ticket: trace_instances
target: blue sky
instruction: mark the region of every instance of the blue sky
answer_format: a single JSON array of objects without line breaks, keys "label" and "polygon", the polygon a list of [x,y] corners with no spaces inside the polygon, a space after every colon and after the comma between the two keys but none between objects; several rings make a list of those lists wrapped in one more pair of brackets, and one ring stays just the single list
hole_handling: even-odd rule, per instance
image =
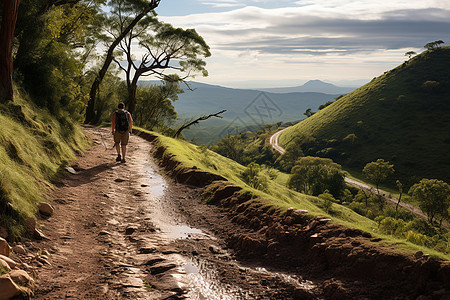
[{"label": "blue sky", "polygon": [[423,45],[430,41],[441,40],[450,46],[450,0],[324,0],[276,1],[254,0],[245,1],[227,0],[195,0],[191,1],[161,0],[160,6],[156,10],[161,19],[183,28],[195,28],[205,39],[211,48],[212,57],[207,59],[209,76],[205,78],[197,77],[196,81],[233,87],[267,87],[300,85],[310,79],[318,79],[343,85],[354,86],[365,82],[406,61],[405,52],[412,50],[418,52],[423,51]]}]

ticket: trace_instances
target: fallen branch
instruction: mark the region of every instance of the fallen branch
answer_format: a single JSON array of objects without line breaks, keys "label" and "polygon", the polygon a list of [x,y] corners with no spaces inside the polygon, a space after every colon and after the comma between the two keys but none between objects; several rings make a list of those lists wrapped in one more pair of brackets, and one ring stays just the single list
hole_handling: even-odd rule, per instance
[{"label": "fallen branch", "polygon": [[221,114],[225,112],[226,112],[226,110],[222,110],[222,111],[212,114],[202,116],[193,121],[183,125],[177,130],[173,137],[176,138],[178,138],[181,133],[184,129],[186,129],[195,124],[197,124],[201,121],[207,120],[208,119],[212,117],[223,118],[222,116],[218,116]]}]

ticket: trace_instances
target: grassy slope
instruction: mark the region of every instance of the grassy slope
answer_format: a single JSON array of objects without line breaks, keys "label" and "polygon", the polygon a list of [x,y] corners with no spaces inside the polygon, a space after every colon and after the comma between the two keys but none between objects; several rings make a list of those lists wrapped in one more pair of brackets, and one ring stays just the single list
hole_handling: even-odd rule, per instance
[{"label": "grassy slope", "polygon": [[[427,51],[396,68],[374,79],[369,83],[349,94],[283,133],[280,138],[280,145],[285,146],[296,136],[300,137],[309,135],[319,140],[322,152],[333,153],[333,158],[345,166],[360,172],[366,163],[381,158],[394,163],[396,171],[396,177],[411,183],[419,178],[436,178],[450,182],[450,159],[447,153],[450,148],[450,123],[449,119],[450,109],[450,46],[432,51]],[[354,144],[342,141],[349,134],[356,134],[358,143]],[[435,89],[422,86],[427,81],[439,81],[439,87]]]},{"label": "grassy slope", "polygon": [[16,92],[15,102],[1,107],[3,113],[0,116],[0,225],[8,228],[11,240],[23,234],[23,221],[28,217],[34,217],[36,212],[36,204],[41,201],[48,201],[45,195],[52,186],[50,180],[66,165],[76,157],[75,153],[80,153],[89,145],[80,127],[68,121],[68,118],[61,117],[57,119],[46,111],[38,109],[25,100]]},{"label": "grassy slope", "polygon": [[283,211],[290,207],[308,210],[310,215],[315,216],[319,215],[329,217],[335,222],[342,225],[363,230],[369,232],[386,240],[386,247],[407,252],[416,251],[420,250],[443,259],[449,260],[450,258],[438,252],[387,236],[376,233],[377,224],[371,220],[361,216],[349,209],[335,203],[330,214],[325,213],[320,207],[322,200],[315,197],[299,193],[289,189],[285,185],[288,175],[283,173],[278,173],[277,178],[269,181],[269,186],[266,192],[259,191],[249,187],[241,180],[240,174],[246,168],[234,161],[209,150],[203,150],[198,147],[188,142],[167,137],[153,133],[158,136],[158,143],[166,147],[169,155],[174,155],[174,159],[182,163],[182,166],[190,168],[195,166],[199,169],[223,176],[232,183],[244,188],[244,191],[250,191],[259,197],[264,204]]}]

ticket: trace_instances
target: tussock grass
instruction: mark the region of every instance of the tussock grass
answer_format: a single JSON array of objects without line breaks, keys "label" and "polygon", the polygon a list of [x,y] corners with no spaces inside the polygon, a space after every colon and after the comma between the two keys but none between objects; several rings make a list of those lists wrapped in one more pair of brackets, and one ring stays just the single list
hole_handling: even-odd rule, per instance
[{"label": "tussock grass", "polygon": [[[445,255],[434,250],[412,244],[403,240],[399,240],[390,236],[381,234],[377,232],[378,225],[373,221],[356,213],[350,209],[335,203],[328,214],[323,209],[323,201],[317,197],[302,194],[287,188],[286,183],[289,177],[287,174],[277,171],[274,180],[270,179],[268,175],[268,188],[264,191],[254,189],[247,185],[241,178],[241,174],[245,169],[245,167],[232,160],[222,156],[201,146],[196,146],[186,141],[170,138],[153,132],[151,133],[158,136],[157,143],[163,146],[167,149],[165,155],[169,155],[175,160],[181,163],[180,168],[184,167],[191,168],[195,166],[199,169],[223,176],[232,183],[243,188],[242,193],[250,193],[255,196],[251,201],[259,201],[264,205],[282,212],[291,207],[298,209],[308,210],[311,217],[319,216],[330,217],[335,223],[369,232],[375,236],[383,238],[384,242],[383,247],[390,249],[394,252],[402,252],[410,254],[420,250],[431,255],[448,261],[450,258]],[[262,171],[264,177],[266,172]]]},{"label": "tussock grass", "polygon": [[25,233],[23,225],[25,218],[34,217],[36,212],[36,204],[41,201],[47,201],[45,194],[53,187],[49,180],[55,178],[60,170],[76,158],[76,153],[80,153],[87,147],[88,143],[80,127],[72,122],[68,116],[62,116],[56,117],[51,115],[46,111],[37,108],[28,101],[24,100],[17,92],[14,104],[9,103],[0,107],[4,113],[0,117],[0,225],[7,228],[11,239],[16,239]]}]

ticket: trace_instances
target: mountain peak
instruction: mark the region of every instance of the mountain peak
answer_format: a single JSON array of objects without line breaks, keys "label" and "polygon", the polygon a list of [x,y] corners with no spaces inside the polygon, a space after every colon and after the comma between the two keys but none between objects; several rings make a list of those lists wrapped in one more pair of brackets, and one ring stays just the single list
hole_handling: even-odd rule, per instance
[{"label": "mountain peak", "polygon": [[330,83],[327,83],[320,80],[310,80],[304,84],[303,87],[319,87],[317,88],[324,87],[336,87],[336,86]]}]

